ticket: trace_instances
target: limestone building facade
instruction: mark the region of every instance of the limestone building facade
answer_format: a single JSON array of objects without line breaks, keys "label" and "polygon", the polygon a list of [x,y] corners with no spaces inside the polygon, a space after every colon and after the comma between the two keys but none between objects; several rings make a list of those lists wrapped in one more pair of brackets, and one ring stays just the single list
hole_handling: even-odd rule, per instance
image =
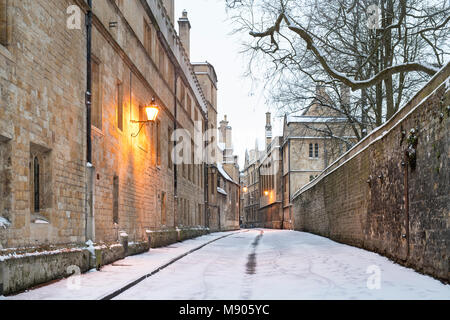
[{"label": "limestone building facade", "polygon": [[282,160],[281,147],[282,137],[278,136],[272,137],[272,125],[271,112],[266,113],[265,136],[265,150],[260,151],[256,141],[255,148],[246,154],[246,161],[242,172],[241,185],[243,196],[242,222],[244,227],[281,228],[283,215],[282,214]]},{"label": "limestone building facade", "polygon": [[[175,30],[174,0],[98,0],[92,1],[66,0],[52,2],[40,0],[29,2],[0,0],[0,245],[5,248],[12,247],[84,243],[88,238],[98,243],[115,243],[121,234],[126,234],[129,241],[145,241],[150,231],[206,226],[218,215],[208,209],[208,185],[211,173],[201,147],[208,144],[195,138],[196,134],[204,135],[210,129],[217,129],[217,77],[210,63],[190,63],[190,22],[186,11],[178,21],[179,33]],[[144,108],[153,102],[160,108],[157,120],[152,123],[139,123],[148,119]],[[174,145],[181,142],[188,147],[180,153],[172,152]],[[229,216],[229,226],[239,225],[233,209]],[[91,25],[91,42],[87,42],[89,34],[85,25]],[[185,130],[187,137],[180,134],[179,129]],[[176,160],[181,158],[187,160],[180,164]],[[80,24],[69,28],[72,21]],[[91,91],[86,89],[90,81]]]},{"label": "limestone building facade", "polygon": [[[315,179],[319,174],[352,146],[356,141],[348,124],[348,119],[343,117],[335,111],[325,106],[326,105],[323,101],[330,99],[325,90],[322,86],[318,85],[316,89],[316,97],[309,107],[299,115],[285,115],[284,120],[282,144],[283,164],[283,172],[282,176],[283,184],[283,214],[284,228],[289,229],[293,227],[292,222],[293,218],[292,213],[292,197],[298,190]],[[341,95],[345,97],[345,92]],[[332,133],[337,138],[332,137]]]},{"label": "limestone building facade", "polygon": [[269,228],[279,229],[283,226],[282,201],[283,194],[282,185],[282,160],[281,147],[282,137],[276,135],[266,147],[265,153],[261,159],[259,169],[259,220],[262,227]]},{"label": "limestone building facade", "polygon": [[84,30],[70,30],[66,28],[65,11],[75,1],[63,0],[54,2],[44,1],[9,1],[1,0],[0,6],[0,194],[0,248],[80,242],[85,241],[85,180],[86,170],[85,105],[86,73],[81,71],[86,69],[86,36]]},{"label": "limestone building facade", "polygon": [[[194,139],[196,122],[200,123],[200,131],[204,129],[207,110],[207,102],[190,61],[190,23],[185,11],[179,21],[179,38],[174,28],[173,2],[165,1],[166,7],[158,1],[95,1],[93,8],[94,20],[92,53],[93,57],[93,165],[95,169],[94,182],[94,240],[117,241],[119,232],[127,232],[129,241],[145,240],[147,231],[204,225],[204,197],[203,164],[193,164],[193,158],[197,150]],[[133,122],[145,120],[144,109],[154,98],[160,109],[157,122],[143,125]],[[171,153],[174,141],[183,143],[184,149],[179,155]],[[117,22],[116,27],[110,28],[110,21]],[[187,134],[179,134],[180,130],[185,130]]]},{"label": "limestone building facade", "polygon": [[[271,113],[266,113],[265,137],[266,149],[262,152],[253,151],[246,155],[246,161],[242,172],[241,185],[243,190],[242,203],[242,224],[246,227],[259,227],[293,229],[292,197],[298,190],[313,180],[326,168],[353,145],[357,140],[348,124],[348,120],[326,106],[324,102],[331,100],[325,89],[319,85],[316,89],[316,97],[308,108],[298,115],[284,115],[283,136],[273,138],[271,117]],[[349,98],[349,91],[343,91],[341,96]],[[257,190],[258,198],[252,196]],[[258,200],[256,207],[254,198]],[[329,132],[336,136],[330,136]]]},{"label": "limestone building facade", "polygon": [[260,162],[263,152],[259,150],[258,142],[256,140],[255,144],[255,148],[249,151],[246,151],[245,158],[244,168],[242,171],[241,179],[242,201],[241,205],[242,209],[241,216],[241,221],[242,227],[253,227],[258,225],[261,220],[259,209],[260,190],[259,187],[259,170]]},{"label": "limestone building facade", "polygon": [[215,152],[217,156],[214,163],[209,165],[209,172],[208,176],[209,180],[209,194],[211,195],[208,201],[209,213],[209,228],[216,231],[221,230],[234,230],[239,229],[240,205],[240,193],[238,157],[234,155],[234,151],[232,141],[232,129],[225,115],[219,126],[218,131],[217,144]]}]

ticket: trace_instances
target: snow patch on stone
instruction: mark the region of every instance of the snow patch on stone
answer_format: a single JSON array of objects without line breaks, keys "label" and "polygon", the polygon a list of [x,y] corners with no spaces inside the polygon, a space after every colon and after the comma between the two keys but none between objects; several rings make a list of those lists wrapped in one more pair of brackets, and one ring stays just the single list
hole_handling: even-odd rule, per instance
[{"label": "snow patch on stone", "polygon": [[10,227],[11,225],[10,221],[5,218],[1,217],[0,218],[0,228],[6,229]]}]

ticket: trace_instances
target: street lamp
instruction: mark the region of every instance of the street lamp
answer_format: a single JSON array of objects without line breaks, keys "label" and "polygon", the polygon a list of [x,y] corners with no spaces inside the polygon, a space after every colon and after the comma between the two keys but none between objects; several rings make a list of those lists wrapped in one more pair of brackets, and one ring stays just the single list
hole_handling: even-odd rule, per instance
[{"label": "street lamp", "polygon": [[159,113],[159,109],[155,101],[155,98],[152,98],[152,101],[150,105],[145,108],[147,116],[148,121],[152,122],[156,121],[156,119]]},{"label": "street lamp", "polygon": [[244,193],[247,193],[248,192],[248,188],[246,187],[243,188]]},{"label": "street lamp", "polygon": [[264,191],[264,195],[267,196],[269,195],[269,191]]},{"label": "street lamp", "polygon": [[155,122],[159,113],[159,109],[158,105],[157,105],[154,97],[153,97],[150,105],[145,107],[145,111],[147,116],[147,120],[140,121],[132,120],[131,119],[131,123],[137,123],[141,124],[141,125],[137,134],[131,136],[133,137],[137,137],[145,124],[147,124],[151,122]]}]

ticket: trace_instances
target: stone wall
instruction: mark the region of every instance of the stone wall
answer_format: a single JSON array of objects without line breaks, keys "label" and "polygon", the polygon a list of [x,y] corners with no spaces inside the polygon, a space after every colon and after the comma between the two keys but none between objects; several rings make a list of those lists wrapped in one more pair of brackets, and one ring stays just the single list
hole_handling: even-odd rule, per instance
[{"label": "stone wall", "polygon": [[282,227],[282,211],[281,204],[279,201],[268,206],[259,209],[260,219],[261,219],[257,224],[256,222],[255,227],[260,227],[272,229],[281,229]]},{"label": "stone wall", "polygon": [[0,295],[10,295],[53,280],[71,276],[76,270],[82,273],[95,268],[99,269],[104,266],[126,257],[146,252],[151,248],[163,247],[179,241],[183,241],[201,236],[210,233],[208,228],[183,228],[181,229],[172,229],[150,232],[147,241],[130,242],[122,243],[100,244],[91,249],[85,246],[60,247],[56,246],[18,249],[8,249],[0,250]]},{"label": "stone wall", "polygon": [[[195,226],[204,223],[198,207],[204,205],[204,192],[198,173],[199,167],[194,171],[191,165],[178,166],[176,198],[174,191],[174,170],[168,155],[173,143],[169,134],[175,127],[175,107],[174,68],[168,54],[163,48],[163,43],[158,35],[158,26],[151,24],[145,7],[138,1],[123,2],[118,6],[112,1],[94,1],[93,55],[100,68],[100,91],[98,95],[101,102],[102,116],[101,126],[93,127],[93,164],[95,168],[94,191],[95,241],[113,242],[118,240],[119,231],[125,231],[129,236],[129,241],[140,241],[146,238],[146,230],[154,230],[172,228],[176,225]],[[189,87],[190,83],[178,76],[177,128],[184,128],[194,137],[194,120],[202,120],[200,105],[202,101],[195,100],[197,87]],[[140,109],[149,104],[153,96],[161,110],[158,117],[160,131],[159,140],[160,157],[157,157],[158,144],[157,125],[152,123],[144,126],[139,133],[140,125],[131,122],[140,118]],[[119,129],[117,118],[119,83],[122,87],[123,128]],[[113,214],[114,198],[114,178],[118,183],[118,216],[115,220]],[[150,25],[150,43],[146,45],[144,29],[144,19]],[[108,26],[111,19],[118,22],[118,27],[112,31]],[[153,11],[154,15],[158,16],[159,12]]]},{"label": "stone wall", "polygon": [[85,249],[79,248],[77,249],[69,249],[60,251],[50,252],[39,254],[27,254],[0,261],[0,281],[3,290],[0,294],[10,294],[24,290],[36,285],[67,276],[72,274],[68,268],[70,266],[77,266],[81,272],[87,272],[90,268],[90,252]]},{"label": "stone wall", "polygon": [[449,193],[449,138],[448,134],[450,97],[448,90],[448,80],[450,73],[450,65],[447,65],[402,109],[389,121],[367,137],[329,167],[315,180],[298,191],[294,197],[294,226],[296,230],[309,232],[328,237],[334,240],[380,253],[399,263],[448,282],[449,278],[450,236]]},{"label": "stone wall", "polygon": [[[10,222],[9,228],[0,228],[0,247],[33,246],[47,244],[75,243],[84,242],[85,178],[85,101],[86,39],[85,30],[69,30],[66,26],[66,9],[76,1],[63,0],[59,1],[7,1],[9,41],[0,45],[0,169],[0,216]],[[39,156],[40,168],[40,207],[37,211],[34,206],[33,191],[32,160]],[[48,221],[43,224],[36,223],[36,217],[41,218],[39,222]],[[84,14],[81,22],[84,23]]]}]

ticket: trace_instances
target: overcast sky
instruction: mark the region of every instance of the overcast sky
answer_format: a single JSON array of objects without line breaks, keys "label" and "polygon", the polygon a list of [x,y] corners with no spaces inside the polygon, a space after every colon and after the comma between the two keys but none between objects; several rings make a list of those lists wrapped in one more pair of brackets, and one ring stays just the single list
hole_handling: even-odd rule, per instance
[{"label": "overcast sky", "polygon": [[[239,162],[243,170],[245,150],[254,148],[256,138],[258,138],[260,149],[264,147],[265,114],[269,109],[262,88],[263,84],[257,84],[243,77],[247,63],[244,57],[239,54],[242,37],[247,35],[229,35],[232,28],[231,24],[228,20],[224,0],[175,0],[175,18],[176,22],[185,8],[188,12],[188,17],[192,26],[191,33],[191,62],[198,62],[207,61],[213,65],[218,77],[218,109],[219,113],[218,123],[226,113],[233,130],[233,142],[235,154],[239,156]],[[274,124],[273,135],[281,135],[282,127],[282,122],[279,118]]]}]

